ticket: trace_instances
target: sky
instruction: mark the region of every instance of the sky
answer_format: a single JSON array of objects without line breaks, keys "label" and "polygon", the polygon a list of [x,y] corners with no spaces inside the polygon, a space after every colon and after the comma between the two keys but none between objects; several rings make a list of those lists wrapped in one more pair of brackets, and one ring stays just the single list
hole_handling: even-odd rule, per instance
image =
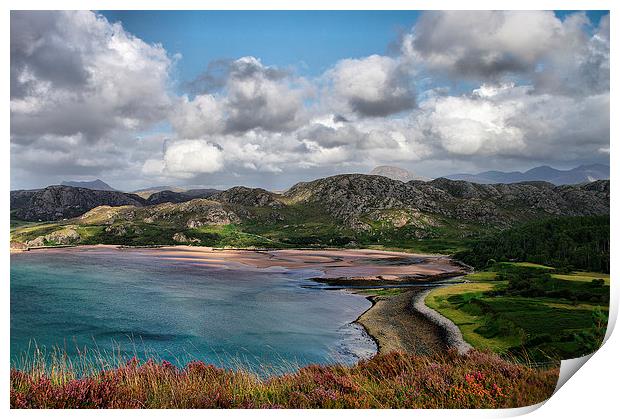
[{"label": "sky", "polygon": [[11,16],[11,189],[35,188],[70,180],[102,179],[114,187],[128,191],[156,185],[200,186],[222,188],[239,185],[281,190],[297,182],[342,173],[366,173],[378,165],[395,165],[429,178],[453,173],[492,170],[525,170],[542,164],[564,169],[591,163],[609,164],[609,12],[551,11],[384,11],[279,11],[78,11],[12,11]]}]

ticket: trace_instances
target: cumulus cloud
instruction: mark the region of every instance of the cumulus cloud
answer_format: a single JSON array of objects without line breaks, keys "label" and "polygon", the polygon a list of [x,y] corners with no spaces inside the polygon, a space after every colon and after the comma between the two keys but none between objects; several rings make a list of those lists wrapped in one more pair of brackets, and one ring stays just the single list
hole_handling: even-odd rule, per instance
[{"label": "cumulus cloud", "polygon": [[231,77],[236,78],[253,78],[258,76],[273,81],[280,81],[292,75],[292,73],[286,69],[268,66],[265,66],[255,57],[248,56],[236,60],[228,59],[219,59],[211,62],[207,65],[207,69],[195,79],[187,83],[191,90],[198,94],[219,91],[224,88]]},{"label": "cumulus cloud", "polygon": [[327,126],[320,123],[315,123],[299,131],[297,134],[298,139],[305,143],[310,142],[326,149],[345,147],[353,149],[365,150],[369,150],[385,148],[394,148],[398,147],[398,143],[387,132],[376,130],[364,132],[354,125],[350,124],[337,127]]},{"label": "cumulus cloud", "polygon": [[575,159],[582,153],[592,152],[609,143],[609,93],[581,98],[543,94],[532,94],[534,88],[530,86],[516,86],[512,83],[498,86],[483,85],[468,95],[436,97],[421,104],[421,111],[416,117],[417,122],[439,148],[437,156],[484,156],[538,159],[544,158],[558,161]]},{"label": "cumulus cloud", "polygon": [[111,24],[104,18],[88,11],[38,12],[11,12],[11,131],[13,140],[27,142],[42,135],[72,136],[80,133],[86,141],[96,141],[111,131],[143,128],[161,120],[167,114],[170,101],[167,91],[168,75],[172,62],[163,48],[158,45],[150,45],[123,30],[121,24]]},{"label": "cumulus cloud", "polygon": [[496,99],[508,88],[496,89],[484,86],[469,96],[454,97],[449,96],[427,101],[423,106],[424,113],[423,117],[429,133],[438,140],[445,150],[456,155],[471,155],[479,153],[490,154],[496,153],[517,152],[525,147],[523,131],[512,123],[522,106],[521,101],[508,98],[500,101]]},{"label": "cumulus cloud", "polygon": [[273,76],[273,70],[262,65],[260,61],[253,57],[244,57],[235,61],[226,86],[227,95],[226,100],[226,107],[228,114],[226,129],[230,132],[242,132],[252,129],[260,128],[269,131],[278,131],[289,130],[300,125],[302,121],[303,102],[306,91],[294,85],[295,81],[284,78]]},{"label": "cumulus cloud", "polygon": [[[153,184],[202,183],[223,187],[238,184],[285,187],[296,181],[348,171],[366,171],[372,166],[384,164],[426,168],[420,175],[435,176],[455,171],[453,165],[471,170],[508,167],[518,161],[519,169],[538,163],[605,161],[609,158],[609,16],[604,16],[595,28],[584,13],[573,13],[560,20],[553,12],[424,12],[411,31],[401,38],[399,54],[341,59],[315,79],[298,76],[293,68],[271,67],[255,56],[213,61],[195,81],[182,84],[180,93],[172,93],[168,88],[177,61],[160,45],[150,45],[93,12],[12,12],[11,17],[11,140],[12,176],[38,184],[50,183],[50,177],[100,177],[138,186]],[[161,122],[164,129],[147,131]]]},{"label": "cumulus cloud", "polygon": [[403,37],[402,50],[403,54],[431,71],[441,71],[453,77],[462,77],[490,82],[497,81],[507,75],[524,75],[533,79],[536,87],[541,91],[571,94],[599,93],[609,89],[609,17],[603,17],[593,36],[589,34],[590,21],[584,13],[574,13],[561,20],[552,11],[438,11],[424,13],[409,34]]},{"label": "cumulus cloud", "polygon": [[176,104],[170,114],[169,119],[173,127],[182,138],[198,138],[203,136],[223,132],[225,125],[225,112],[222,103],[214,96],[210,94],[201,94],[190,100],[186,94],[177,100]]},{"label": "cumulus cloud", "polygon": [[403,48],[404,52],[422,61],[431,68],[445,70],[458,75],[489,77],[509,71],[522,71],[533,67],[541,56],[558,42],[557,33],[561,26],[561,22],[552,12],[526,11],[437,11],[424,13],[416,24],[412,33],[405,37]]},{"label": "cumulus cloud", "polygon": [[410,66],[399,59],[384,56],[372,55],[362,59],[347,59],[339,61],[332,70],[328,71],[328,77],[333,87],[333,94],[346,103],[351,111],[363,116],[385,116],[413,108],[415,104],[415,91],[411,78],[412,72]]},{"label": "cumulus cloud", "polygon": [[217,172],[223,168],[224,164],[224,157],[221,146],[204,140],[177,140],[166,145],[163,155],[163,159],[152,159],[146,160],[142,168],[143,173],[150,175],[168,175],[179,178],[191,178],[197,174]]},{"label": "cumulus cloud", "polygon": [[610,68],[609,53],[610,49],[609,30],[609,15],[602,17],[598,27],[592,36],[588,34],[591,23],[583,13],[576,13],[566,18],[562,27],[563,38],[561,44],[554,49],[549,51],[545,59],[541,61],[540,66],[532,77],[537,90],[541,92],[580,96],[584,96],[608,92],[610,87]]},{"label": "cumulus cloud", "polygon": [[99,15],[86,11],[12,11],[11,16],[11,100],[11,139],[12,175],[20,179],[41,179],[47,183],[71,176],[111,176],[118,171],[132,167],[134,155],[149,152],[148,146],[141,151],[135,150],[141,145],[134,136],[137,131],[149,128],[166,118],[171,101],[168,91],[169,73],[175,62],[160,45],[150,45],[124,30],[120,24],[112,24]]},{"label": "cumulus cloud", "polygon": [[201,86],[205,91],[197,95],[191,100],[186,96],[182,97],[171,116],[171,121],[176,130],[184,136],[194,138],[209,134],[243,133],[252,130],[262,130],[270,132],[290,131],[302,125],[306,119],[306,112],[304,102],[311,92],[308,84],[304,79],[292,77],[287,71],[263,65],[256,57],[244,57],[218,64],[216,74],[212,67],[194,82],[194,86]]}]

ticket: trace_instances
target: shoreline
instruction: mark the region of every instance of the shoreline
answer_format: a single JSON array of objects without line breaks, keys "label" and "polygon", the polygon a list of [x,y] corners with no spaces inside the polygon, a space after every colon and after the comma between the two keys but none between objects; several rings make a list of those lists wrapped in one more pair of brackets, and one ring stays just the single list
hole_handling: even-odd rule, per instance
[{"label": "shoreline", "polygon": [[465,268],[444,255],[432,255],[368,249],[344,249],[340,248],[260,250],[254,249],[224,249],[196,246],[126,247],[115,245],[81,245],[70,247],[57,247],[37,248],[38,252],[117,252],[134,252],[136,257],[155,255],[170,262],[199,264],[206,267],[222,268],[267,269],[271,268],[292,269],[310,269],[319,273],[307,278],[319,283],[339,285],[344,288],[355,285],[374,286],[421,282],[454,276],[464,272]]},{"label": "shoreline", "polygon": [[449,320],[424,305],[424,299],[431,290],[412,287],[402,287],[398,292],[386,295],[381,293],[381,288],[370,294],[365,294],[356,289],[354,292],[365,297],[372,305],[353,322],[361,325],[377,346],[377,355],[397,351],[421,355],[428,355],[438,352],[444,352],[450,349],[455,349],[461,354],[467,353],[472,347],[463,340],[458,327]]},{"label": "shoreline", "polygon": [[[438,282],[445,279],[458,277],[470,269],[444,255],[434,255],[367,249],[346,249],[336,248],[314,249],[225,249],[197,246],[164,246],[130,247],[115,245],[81,245],[69,247],[52,247],[32,249],[47,252],[107,252],[111,251],[136,252],[136,256],[158,254],[158,256],[173,262],[198,264],[218,268],[267,269],[271,268],[294,269],[310,269],[323,274],[319,277],[306,278],[318,284],[337,285],[350,292],[365,297],[372,305],[352,322],[360,325],[368,336],[376,343],[378,355],[395,350],[418,354],[429,354],[455,347],[461,354],[472,348],[463,341],[457,326],[424,304],[424,299],[430,290],[415,285],[421,282]],[[356,286],[373,287],[375,293],[354,288]],[[382,286],[391,286],[396,288],[382,288]]]}]

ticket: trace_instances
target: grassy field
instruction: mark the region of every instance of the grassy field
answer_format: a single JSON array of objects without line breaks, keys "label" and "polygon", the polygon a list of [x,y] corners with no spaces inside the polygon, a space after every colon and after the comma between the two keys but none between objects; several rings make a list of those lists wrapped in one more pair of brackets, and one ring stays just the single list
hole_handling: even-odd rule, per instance
[{"label": "grassy field", "polygon": [[11,241],[25,242],[61,229],[63,228],[57,223],[51,222],[22,222],[14,220],[11,220]]},{"label": "grassy field", "polygon": [[590,282],[594,279],[603,279],[606,285],[610,285],[610,278],[609,274],[592,272],[587,272],[577,271],[569,274],[552,274],[553,278],[569,281]]},{"label": "grassy field", "polygon": [[293,373],[263,378],[247,371],[221,369],[195,360],[181,369],[166,361],[154,361],[140,362],[135,358],[116,366],[94,365],[89,373],[80,375],[60,357],[53,362],[35,362],[25,369],[12,369],[10,376],[10,403],[12,408],[506,408],[527,406],[541,402],[550,397],[556,385],[559,369],[535,369],[511,363],[492,354],[473,351],[464,356],[451,352],[429,356],[419,356],[397,353],[376,356],[353,366],[306,366]]},{"label": "grassy field", "polygon": [[502,267],[503,266],[512,266],[530,268],[534,268],[546,270],[553,270],[554,268],[547,266],[539,264],[528,262],[501,262]]},{"label": "grassy field", "polygon": [[[488,270],[466,275],[468,283],[434,289],[426,298],[425,303],[451,320],[459,327],[465,340],[476,348],[487,349],[502,354],[533,359],[537,361],[572,358],[590,353],[600,345],[606,326],[609,297],[609,276],[591,273],[554,274],[552,268],[540,265],[525,263],[504,263],[497,264]],[[600,278],[606,283],[591,282]]]}]

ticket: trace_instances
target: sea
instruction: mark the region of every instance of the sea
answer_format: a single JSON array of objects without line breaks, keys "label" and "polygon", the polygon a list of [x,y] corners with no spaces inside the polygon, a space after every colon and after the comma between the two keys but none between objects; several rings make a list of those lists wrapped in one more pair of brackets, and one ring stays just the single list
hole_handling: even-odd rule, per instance
[{"label": "sea", "polygon": [[310,279],[319,273],[312,269],[253,268],[237,266],[215,267],[193,262],[160,258],[155,250],[107,249],[78,250],[70,249],[24,252],[11,255],[10,278],[10,331],[11,365],[18,368],[26,366],[36,355],[50,357],[62,354],[77,365],[89,357],[119,363],[131,358],[165,360],[182,367],[188,362],[196,360],[226,368],[244,368],[267,374],[291,371],[308,364],[352,364],[377,352],[376,344],[355,320],[372,305],[365,297],[347,291],[315,287]]}]

